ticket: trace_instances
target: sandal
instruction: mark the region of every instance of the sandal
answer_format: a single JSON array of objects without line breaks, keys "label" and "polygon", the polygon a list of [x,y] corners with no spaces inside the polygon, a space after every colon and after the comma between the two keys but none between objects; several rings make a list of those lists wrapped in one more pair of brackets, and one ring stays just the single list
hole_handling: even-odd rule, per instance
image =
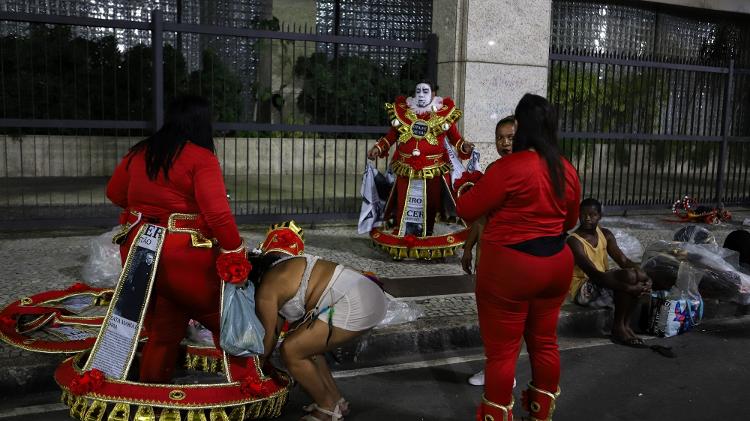
[{"label": "sandal", "polygon": [[[340,410],[342,416],[348,416],[350,412],[349,406],[349,402],[345,398],[341,397],[336,403]],[[303,412],[311,413],[321,408],[314,402],[313,403],[303,406]]]},{"label": "sandal", "polygon": [[[313,403],[307,407],[314,405],[315,407],[314,411],[315,411],[331,416],[330,421],[343,421],[343,415],[341,412],[340,406],[337,402],[332,411],[327,410],[318,406],[317,404]],[[300,419],[300,421],[326,421],[316,417],[311,414],[307,414]]]}]

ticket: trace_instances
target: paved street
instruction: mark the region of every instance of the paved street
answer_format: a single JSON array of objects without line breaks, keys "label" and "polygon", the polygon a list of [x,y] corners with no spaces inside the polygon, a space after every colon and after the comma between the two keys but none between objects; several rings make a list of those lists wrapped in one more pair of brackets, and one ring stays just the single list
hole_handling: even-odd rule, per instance
[{"label": "paved street", "polygon": [[[691,333],[670,339],[653,339],[647,343],[671,346],[677,358],[669,359],[647,349],[634,349],[613,345],[604,338],[567,338],[561,344],[563,365],[562,394],[554,419],[558,421],[587,419],[600,420],[746,420],[746,406],[743,401],[750,387],[750,315],[737,319],[726,319],[707,322]],[[482,366],[481,350],[473,349],[454,355],[442,355],[440,360],[433,360],[436,356],[418,355],[412,362],[337,372],[337,381],[352,405],[353,413],[346,419],[359,421],[406,420],[472,420],[474,408],[481,396],[481,389],[465,383],[467,377]],[[6,400],[1,402],[0,419],[11,421],[32,420],[68,420],[67,414],[56,401],[55,393],[16,399],[15,403]],[[309,400],[300,389],[295,388],[281,421],[297,420],[301,414],[300,407]],[[524,354],[519,361],[517,397],[520,393],[520,386],[529,380],[528,358]],[[520,416],[520,405],[514,413]]]}]

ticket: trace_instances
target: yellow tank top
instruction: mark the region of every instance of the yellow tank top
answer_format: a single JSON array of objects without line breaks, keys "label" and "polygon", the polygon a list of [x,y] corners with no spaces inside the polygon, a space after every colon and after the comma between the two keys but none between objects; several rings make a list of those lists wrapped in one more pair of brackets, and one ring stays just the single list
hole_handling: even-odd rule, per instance
[{"label": "yellow tank top", "polygon": [[[570,235],[577,239],[583,247],[585,254],[597,270],[604,272],[608,270],[607,240],[600,228],[596,226],[597,240],[597,247],[592,246],[587,240],[574,233]],[[569,293],[571,300],[575,297],[583,281],[587,280],[588,276],[576,265],[574,268],[573,277]]]}]

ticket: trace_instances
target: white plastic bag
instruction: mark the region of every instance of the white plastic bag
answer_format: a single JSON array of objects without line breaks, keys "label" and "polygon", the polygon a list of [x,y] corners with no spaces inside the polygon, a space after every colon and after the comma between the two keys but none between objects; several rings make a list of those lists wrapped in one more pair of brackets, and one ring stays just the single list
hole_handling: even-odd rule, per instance
[{"label": "white plastic bag", "polygon": [[613,234],[616,240],[618,246],[628,259],[634,262],[640,262],[643,255],[643,247],[637,238],[624,230],[615,228],[610,228],[610,230]]},{"label": "white plastic bag", "polygon": [[250,282],[245,286],[239,286],[229,283],[224,284],[220,331],[220,347],[229,354],[242,357],[264,354],[264,340],[265,330],[255,312],[254,284]]},{"label": "white plastic bag", "polygon": [[211,331],[206,328],[201,324],[195,320],[191,320],[188,324],[188,329],[186,337],[192,343],[197,345],[208,346],[214,346],[213,336]]},{"label": "white plastic bag", "polygon": [[360,191],[362,199],[361,211],[358,223],[358,233],[361,234],[369,233],[373,228],[381,226],[383,222],[383,218],[384,206],[379,197],[375,181],[375,177],[378,172],[370,160],[367,160]]},{"label": "white plastic bag", "polygon": [[397,300],[392,296],[386,293],[385,295],[387,304],[386,310],[386,314],[382,321],[377,325],[380,327],[404,323],[415,321],[419,318],[424,317],[424,312],[419,305],[412,301],[403,301]]},{"label": "white plastic bag", "polygon": [[115,233],[119,232],[120,228],[118,225],[109,231],[94,238],[89,245],[89,254],[82,270],[82,279],[89,285],[97,287],[114,287],[116,284],[122,269],[119,245],[113,244],[112,239]]}]

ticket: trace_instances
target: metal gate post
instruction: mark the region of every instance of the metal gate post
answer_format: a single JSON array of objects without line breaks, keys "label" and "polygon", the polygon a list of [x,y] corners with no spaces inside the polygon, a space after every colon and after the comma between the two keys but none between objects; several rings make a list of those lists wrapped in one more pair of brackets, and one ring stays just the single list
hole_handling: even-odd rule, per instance
[{"label": "metal gate post", "polygon": [[156,9],[152,11],[151,20],[151,40],[153,56],[153,111],[154,132],[160,129],[164,121],[164,83],[163,60],[163,15],[160,10]]},{"label": "metal gate post", "polygon": [[728,139],[731,134],[731,126],[733,114],[733,100],[734,82],[735,64],[734,59],[730,59],[723,109],[722,141],[720,151],[719,161],[716,185],[715,200],[718,207],[723,208],[724,204],[725,176],[728,154]]},{"label": "metal gate post", "polygon": [[439,44],[437,35],[433,33],[428,35],[427,42],[427,62],[426,77],[430,80],[437,86],[437,76],[438,48]]}]

